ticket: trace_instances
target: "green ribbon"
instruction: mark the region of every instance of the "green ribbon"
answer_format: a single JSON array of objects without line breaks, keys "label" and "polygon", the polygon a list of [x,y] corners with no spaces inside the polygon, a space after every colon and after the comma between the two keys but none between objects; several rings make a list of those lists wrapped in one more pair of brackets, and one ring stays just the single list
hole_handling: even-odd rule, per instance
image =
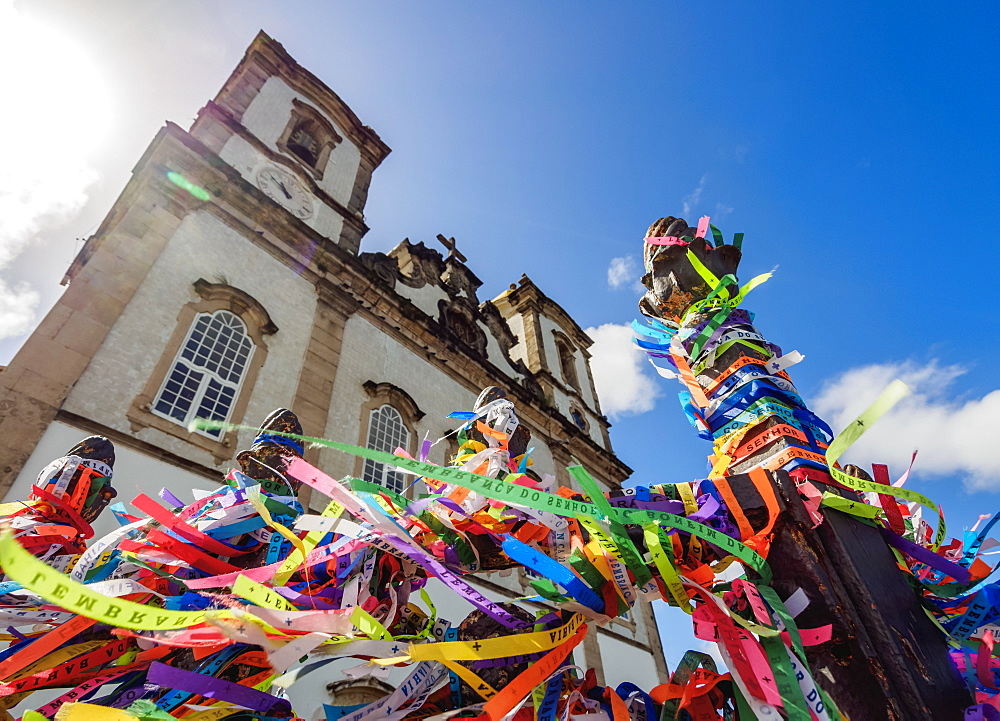
[{"label": "green ribbon", "polygon": [[[558,495],[514,484],[505,480],[489,478],[454,468],[448,468],[371,449],[334,441],[289,433],[275,432],[273,434],[329,448],[403,469],[416,474],[462,487],[492,499],[504,501],[573,518],[580,514],[595,516],[603,515],[594,503],[572,500]],[[609,505],[608,518],[622,523],[641,526],[652,521],[663,527],[681,530],[717,546],[746,564],[768,583],[772,577],[772,573],[765,559],[743,543],[709,526],[672,513],[640,509],[624,509]],[[231,430],[259,430],[251,426],[225,424],[198,418],[193,425],[203,428],[225,428]]]},{"label": "green ribbon", "polygon": [[579,484],[608,520],[609,529],[627,568],[634,573],[636,580],[636,585],[641,587],[645,585],[651,580],[652,576],[641,554],[631,540],[622,524],[611,517],[613,508],[604,494],[584,467],[580,465],[575,465],[567,468],[570,474]]},{"label": "green ribbon", "polygon": [[826,453],[826,458],[831,475],[839,482],[857,491],[885,494],[919,503],[936,512],[939,517],[934,547],[939,547],[945,539],[946,525],[943,513],[937,504],[922,494],[908,489],[896,487],[856,478],[834,467],[841,455],[883,415],[911,391],[902,381],[897,379],[888,385],[874,402],[831,441]]}]

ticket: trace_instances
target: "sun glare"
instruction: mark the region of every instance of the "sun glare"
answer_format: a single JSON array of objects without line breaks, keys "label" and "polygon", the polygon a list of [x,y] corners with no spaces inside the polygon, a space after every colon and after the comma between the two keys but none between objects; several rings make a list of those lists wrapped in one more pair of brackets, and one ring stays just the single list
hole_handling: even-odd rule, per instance
[{"label": "sun glare", "polygon": [[86,200],[86,190],[98,177],[92,166],[94,157],[108,135],[111,115],[109,81],[85,43],[68,33],[38,23],[17,10],[10,0],[0,0],[0,77],[0,93],[6,109],[0,116],[0,137],[4,137],[4,157],[0,169],[0,268],[10,261],[40,228],[41,219],[64,216],[79,209]]},{"label": "sun glare", "polygon": [[40,146],[58,140],[57,145],[71,144],[82,150],[92,150],[105,138],[109,96],[107,79],[84,43],[68,34],[37,23],[17,11],[9,0],[0,0],[0,61],[5,69],[0,84],[3,89],[3,96],[18,112],[0,115],[0,127],[7,139],[21,138],[22,142],[14,142],[11,149],[17,152],[37,152]]}]

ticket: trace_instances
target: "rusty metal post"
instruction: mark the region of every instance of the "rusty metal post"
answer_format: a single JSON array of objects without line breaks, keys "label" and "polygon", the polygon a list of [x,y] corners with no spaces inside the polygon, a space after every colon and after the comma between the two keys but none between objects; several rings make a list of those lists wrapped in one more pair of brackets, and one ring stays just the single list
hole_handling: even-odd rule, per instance
[{"label": "rusty metal post", "polygon": [[[809,605],[796,619],[801,629],[833,624],[831,641],[805,648],[815,678],[852,721],[957,721],[973,701],[961,677],[949,658],[945,637],[925,613],[920,599],[878,530],[834,509],[824,509],[824,520],[815,529],[792,478],[784,470],[768,474],[781,506],[768,559],[774,573],[773,586],[784,599],[801,588],[809,598]],[[763,500],[746,476],[730,476],[731,486],[750,522],[758,529],[766,524],[767,513]],[[850,496],[851,492],[829,487],[819,488]]]}]

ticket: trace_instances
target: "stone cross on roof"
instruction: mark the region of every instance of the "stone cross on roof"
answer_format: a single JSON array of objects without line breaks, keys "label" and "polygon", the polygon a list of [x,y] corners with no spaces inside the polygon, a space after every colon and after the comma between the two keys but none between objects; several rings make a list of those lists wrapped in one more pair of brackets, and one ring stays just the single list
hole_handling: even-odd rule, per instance
[{"label": "stone cross on roof", "polygon": [[450,258],[454,257],[460,262],[465,263],[467,259],[457,248],[457,242],[454,237],[447,238],[441,234],[437,234],[437,240],[448,249],[449,252],[447,257]]}]

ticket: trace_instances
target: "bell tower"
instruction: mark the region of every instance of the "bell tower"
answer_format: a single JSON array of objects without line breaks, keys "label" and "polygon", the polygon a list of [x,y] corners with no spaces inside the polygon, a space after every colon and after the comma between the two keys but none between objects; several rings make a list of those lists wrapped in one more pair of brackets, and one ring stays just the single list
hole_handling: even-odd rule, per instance
[{"label": "bell tower", "polygon": [[332,387],[343,324],[357,306],[331,281],[357,263],[358,244],[368,230],[363,213],[372,173],[391,150],[329,87],[300,65],[274,40],[260,31],[220,91],[201,110],[189,131],[167,121],[134,167],[129,182],[94,234],[86,241],[62,280],[67,290],[0,376],[0,430],[10,440],[0,451],[0,494],[31,485],[30,473],[21,473],[33,448],[42,457],[83,431],[108,436],[121,448],[125,466],[142,467],[152,457],[201,477],[214,476],[241,443],[235,432],[209,434],[188,429],[192,417],[211,417],[237,423],[281,407],[291,408],[311,428],[325,428],[329,403],[315,400]]},{"label": "bell tower", "polygon": [[369,126],[365,126],[341,98],[310,72],[298,64],[280,44],[261,31],[250,45],[243,58],[215,98],[200,111],[190,133],[282,209],[349,252],[356,254],[362,237],[368,230],[363,213],[373,172],[391,150]]}]

